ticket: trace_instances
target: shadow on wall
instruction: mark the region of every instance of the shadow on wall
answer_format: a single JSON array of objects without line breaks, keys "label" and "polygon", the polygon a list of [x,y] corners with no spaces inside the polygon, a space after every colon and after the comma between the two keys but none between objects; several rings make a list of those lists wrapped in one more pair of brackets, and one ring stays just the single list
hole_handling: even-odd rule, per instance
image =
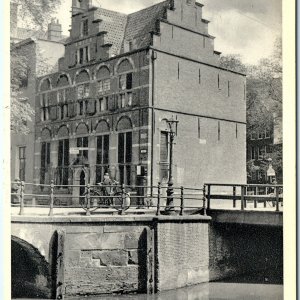
[{"label": "shadow on wall", "polygon": [[283,284],[283,233],[282,228],[277,227],[259,226],[233,225],[212,223],[210,227],[210,232],[209,236],[210,244],[210,281],[215,281],[238,282],[242,283],[279,284]]},{"label": "shadow on wall", "polygon": [[25,241],[14,236],[11,236],[11,275],[12,287],[11,285],[12,298],[51,298],[51,283],[49,271],[49,265],[45,259],[35,247]]}]

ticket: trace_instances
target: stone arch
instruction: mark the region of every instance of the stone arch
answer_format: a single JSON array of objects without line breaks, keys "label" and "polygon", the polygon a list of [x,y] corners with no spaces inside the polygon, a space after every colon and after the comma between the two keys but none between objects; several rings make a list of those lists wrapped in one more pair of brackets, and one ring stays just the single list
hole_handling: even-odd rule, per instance
[{"label": "stone arch", "polygon": [[96,125],[95,130],[95,132],[100,134],[101,133],[105,133],[110,132],[110,128],[109,123],[105,120],[99,120]]},{"label": "stone arch", "polygon": [[122,58],[124,59],[120,59],[116,66],[116,73],[121,74],[119,73],[124,73],[132,71],[134,67],[134,63],[132,59],[130,58]]},{"label": "stone arch", "polygon": [[90,71],[87,69],[82,69],[84,70],[77,71],[75,75],[75,81],[74,83],[76,84],[80,83],[89,82],[91,79],[90,75]]},{"label": "stone arch", "polygon": [[58,88],[63,87],[70,86],[71,84],[71,80],[70,75],[66,73],[61,73],[63,74],[60,74],[57,80],[56,85]]},{"label": "stone arch", "polygon": [[46,127],[42,129],[41,132],[41,138],[44,142],[45,141],[51,140],[52,135],[51,134],[51,130],[48,128]]},{"label": "stone arch", "polygon": [[132,130],[133,128],[131,119],[127,116],[124,116],[120,118],[117,124],[116,129],[117,131]]},{"label": "stone arch", "polygon": [[70,134],[68,127],[66,125],[62,125],[58,130],[57,133],[57,137],[60,139],[66,138],[65,139],[69,138],[69,134]]},{"label": "stone arch", "polygon": [[12,289],[12,298],[49,298],[51,295],[51,277],[49,265],[45,259],[45,257],[41,254],[37,248],[25,241],[15,236],[11,236],[11,247]]},{"label": "stone arch", "polygon": [[78,124],[75,131],[76,133],[76,135],[88,135],[89,133],[89,126],[85,123],[82,122]]},{"label": "stone arch", "polygon": [[47,77],[48,78],[45,78],[40,81],[38,90],[39,92],[43,92],[48,91],[52,89],[52,86],[51,79]]},{"label": "stone arch", "polygon": [[109,78],[110,76],[110,70],[108,66],[102,64],[98,66],[95,72],[95,79],[102,79]]}]

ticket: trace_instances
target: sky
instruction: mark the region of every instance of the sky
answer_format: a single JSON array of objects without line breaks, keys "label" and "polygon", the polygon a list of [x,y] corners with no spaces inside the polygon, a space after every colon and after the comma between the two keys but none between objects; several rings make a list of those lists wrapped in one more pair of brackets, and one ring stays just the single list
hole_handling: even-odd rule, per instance
[{"label": "sky", "polygon": [[[204,4],[203,11],[203,18],[207,19],[212,22],[209,25],[209,33],[216,37],[215,42],[215,50],[222,52],[222,54],[237,54],[241,55],[242,61],[248,64],[257,64],[261,58],[267,57],[272,54],[273,44],[277,36],[281,36],[282,20],[282,13],[281,0],[201,0],[200,3]],[[131,13],[162,1],[160,0],[93,0],[94,4],[101,7],[125,13]],[[71,0],[62,0],[62,4],[56,16],[60,21],[63,26],[63,34],[68,35],[71,21],[71,16],[69,12],[71,9]]]}]

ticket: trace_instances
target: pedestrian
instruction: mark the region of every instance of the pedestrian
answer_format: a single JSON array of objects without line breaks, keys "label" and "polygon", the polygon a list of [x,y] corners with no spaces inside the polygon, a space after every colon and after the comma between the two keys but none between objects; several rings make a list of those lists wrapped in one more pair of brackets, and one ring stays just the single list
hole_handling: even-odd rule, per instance
[{"label": "pedestrian", "polygon": [[20,197],[19,192],[21,184],[21,182],[19,178],[16,178],[12,184],[11,187],[11,203],[14,204],[19,204],[20,202]]}]

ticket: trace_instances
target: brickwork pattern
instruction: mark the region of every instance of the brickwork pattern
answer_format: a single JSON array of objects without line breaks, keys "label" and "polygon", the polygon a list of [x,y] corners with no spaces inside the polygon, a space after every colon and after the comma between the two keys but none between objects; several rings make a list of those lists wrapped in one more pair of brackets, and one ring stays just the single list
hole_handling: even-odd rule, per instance
[{"label": "brickwork pattern", "polygon": [[209,267],[208,246],[208,225],[200,223],[163,223],[157,225],[157,287],[158,291],[166,290],[200,283],[208,281],[209,274],[208,265]]}]

